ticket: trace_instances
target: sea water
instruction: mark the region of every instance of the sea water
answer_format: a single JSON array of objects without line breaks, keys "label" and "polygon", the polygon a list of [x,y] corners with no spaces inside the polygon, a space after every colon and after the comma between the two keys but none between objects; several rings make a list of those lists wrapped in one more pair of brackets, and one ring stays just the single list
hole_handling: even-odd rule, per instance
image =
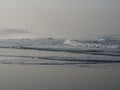
[{"label": "sea water", "polygon": [[1,39],[0,42],[0,89],[3,90],[119,90],[120,88],[119,84],[120,82],[120,77],[119,79],[120,71],[120,39],[118,35],[116,36],[107,36],[89,39],[73,38],[75,39],[67,38],[69,39],[47,38],[37,38],[7,39]]},{"label": "sea water", "polygon": [[[1,54],[0,52],[0,57],[8,58],[15,58],[15,61],[14,59],[10,60],[2,60],[1,58],[0,63],[3,64],[32,64],[43,65],[41,64],[52,65],[72,65],[91,64],[99,64],[104,63],[102,64],[109,63],[120,63],[120,39],[111,37],[104,37],[100,38],[92,40],[88,40],[72,39],[62,39],[48,38],[44,39],[39,38],[25,39],[4,39],[0,40],[0,48]],[[24,53],[19,53],[22,52]],[[7,48],[7,52],[6,50]]]}]

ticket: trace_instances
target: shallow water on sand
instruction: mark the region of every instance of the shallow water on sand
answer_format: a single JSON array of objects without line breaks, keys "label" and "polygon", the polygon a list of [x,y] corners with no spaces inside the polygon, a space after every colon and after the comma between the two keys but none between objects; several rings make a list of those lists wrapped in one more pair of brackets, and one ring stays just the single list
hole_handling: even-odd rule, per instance
[{"label": "shallow water on sand", "polygon": [[[120,77],[119,79],[120,73],[120,64],[115,62],[110,62],[104,63],[106,62],[99,63],[101,62],[96,63],[90,62],[79,62],[79,58],[84,60],[92,58],[94,61],[97,57],[97,60],[102,59],[108,60],[112,58],[114,60],[120,59],[118,58],[120,57],[106,56],[92,55],[73,53],[64,52],[44,51],[31,50],[17,49],[11,49],[1,48],[0,51],[0,90],[120,90]],[[74,57],[75,62],[71,57]]]},{"label": "shallow water on sand", "polygon": [[120,74],[120,70],[117,68],[109,68],[105,69],[103,68],[98,68],[80,67],[73,67],[57,66],[41,65],[43,66],[33,65],[11,65],[9,64],[5,65],[1,64],[0,67],[0,89],[3,90],[119,90],[120,88],[120,84],[119,86],[120,81],[120,77],[119,79]]}]

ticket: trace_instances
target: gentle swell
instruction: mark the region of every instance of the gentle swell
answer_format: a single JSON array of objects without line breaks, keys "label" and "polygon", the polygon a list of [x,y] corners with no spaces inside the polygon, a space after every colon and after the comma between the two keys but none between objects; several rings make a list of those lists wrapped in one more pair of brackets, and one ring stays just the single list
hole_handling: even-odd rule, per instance
[{"label": "gentle swell", "polygon": [[119,58],[118,60],[114,60],[110,59],[109,60],[99,59],[98,60],[94,59],[81,59],[83,58],[79,59],[81,58],[69,57],[64,57],[54,56],[40,57],[26,56],[14,56],[4,55],[0,55],[3,57],[15,57],[18,59],[6,60],[1,60],[0,63],[3,64],[14,64],[29,65],[67,65],[82,64],[98,64],[113,63],[120,63],[120,62]]},{"label": "gentle swell", "polygon": [[97,50],[92,49],[94,50],[90,49],[92,50],[84,50],[69,48],[43,48],[29,47],[0,47],[1,48],[6,48],[17,49],[21,49],[32,50],[45,51],[49,51],[62,52],[76,53],[85,54],[98,55],[112,56],[118,56],[119,58],[120,54],[120,51],[111,51]]}]

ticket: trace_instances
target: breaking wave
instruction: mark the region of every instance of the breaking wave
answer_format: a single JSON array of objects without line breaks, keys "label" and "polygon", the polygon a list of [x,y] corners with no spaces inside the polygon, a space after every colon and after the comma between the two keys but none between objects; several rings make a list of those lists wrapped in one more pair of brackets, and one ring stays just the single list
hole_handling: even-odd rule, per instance
[{"label": "breaking wave", "polygon": [[86,47],[99,48],[106,48],[110,49],[108,48],[113,49],[120,49],[120,41],[109,38],[101,38],[97,40],[88,40],[90,41],[86,40],[82,41],[74,39],[67,39],[63,44],[75,46],[82,47]]}]

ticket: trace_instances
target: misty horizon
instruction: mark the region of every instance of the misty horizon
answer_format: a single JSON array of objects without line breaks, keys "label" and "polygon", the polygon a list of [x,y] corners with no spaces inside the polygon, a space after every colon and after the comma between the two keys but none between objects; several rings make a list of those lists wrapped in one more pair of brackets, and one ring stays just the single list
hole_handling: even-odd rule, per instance
[{"label": "misty horizon", "polygon": [[5,0],[1,0],[0,3],[0,8],[1,12],[0,17],[0,28],[8,27],[13,28],[17,28],[21,27],[26,29],[29,31],[27,32],[39,33],[40,36],[51,37],[78,37],[90,35],[101,35],[112,34],[116,34],[120,33],[120,1],[118,0],[71,0],[26,0],[22,1],[24,0],[17,1],[19,0],[13,1]]},{"label": "misty horizon", "polygon": [[67,36],[61,36],[63,37],[52,35],[46,35],[48,34],[44,35],[46,34],[42,35],[42,33],[38,32],[31,31],[26,29],[20,28],[1,28],[0,31],[0,39],[18,39],[22,38],[20,39],[25,38],[72,38],[70,39],[74,38],[72,39],[77,38],[82,38],[80,39],[84,38],[89,39],[87,38],[92,39],[94,39],[100,37],[112,37],[110,36],[115,37],[120,37],[120,34],[119,33],[111,34],[107,34],[109,33],[105,34],[107,33],[100,35],[102,34],[97,34],[91,35],[93,34],[88,34],[80,36],[73,37],[69,36],[65,35]]}]

